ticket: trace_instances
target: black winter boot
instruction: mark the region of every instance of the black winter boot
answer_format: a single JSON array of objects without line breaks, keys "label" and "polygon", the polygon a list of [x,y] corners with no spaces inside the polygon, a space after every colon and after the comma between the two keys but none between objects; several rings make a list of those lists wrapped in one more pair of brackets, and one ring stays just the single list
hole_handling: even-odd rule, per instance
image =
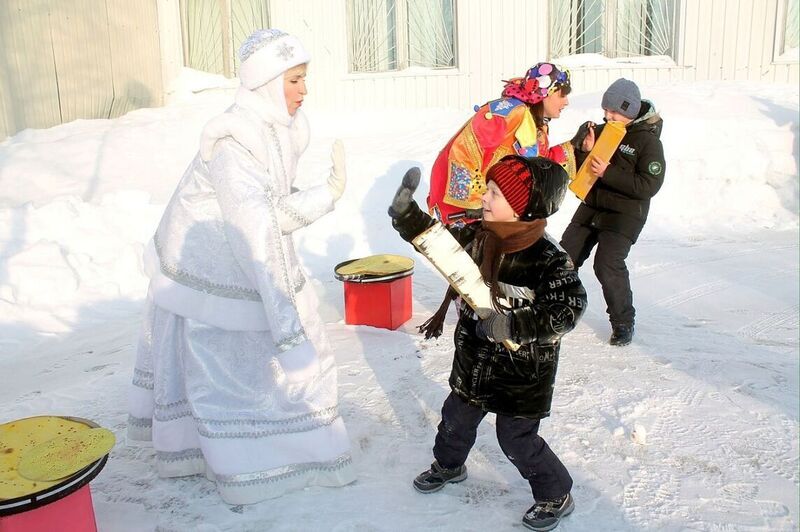
[{"label": "black winter boot", "polygon": [[467,478],[467,471],[465,465],[450,469],[442,468],[437,461],[433,461],[430,469],[418,475],[413,482],[414,488],[421,493],[432,493],[440,490],[448,483],[455,483],[463,481]]},{"label": "black winter boot", "polygon": [[612,334],[609,343],[614,346],[625,346],[631,343],[633,338],[634,330],[633,324],[625,324],[613,325],[612,323]]},{"label": "black winter boot", "polygon": [[526,513],[523,518],[523,525],[530,529],[539,532],[553,530],[559,523],[561,518],[570,514],[574,509],[574,501],[569,493],[558,500],[550,501],[540,501],[533,505]]}]

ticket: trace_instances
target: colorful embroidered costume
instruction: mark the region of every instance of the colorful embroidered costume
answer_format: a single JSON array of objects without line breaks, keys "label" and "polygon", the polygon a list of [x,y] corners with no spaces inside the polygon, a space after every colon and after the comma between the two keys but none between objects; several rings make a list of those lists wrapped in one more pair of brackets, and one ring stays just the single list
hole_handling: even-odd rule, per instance
[{"label": "colorful embroidered costume", "polygon": [[485,191],[485,171],[505,155],[516,154],[526,157],[544,156],[558,163],[573,177],[575,170],[575,159],[573,147],[569,142],[550,147],[547,123],[542,123],[538,128],[530,107],[538,105],[549,95],[558,90],[569,87],[569,73],[549,63],[541,63],[528,70],[525,77],[509,80],[503,91],[502,97],[475,108],[476,112],[447,144],[439,154],[432,168],[430,190],[427,202],[430,213],[447,225],[472,221],[467,211],[481,209],[481,197]]}]

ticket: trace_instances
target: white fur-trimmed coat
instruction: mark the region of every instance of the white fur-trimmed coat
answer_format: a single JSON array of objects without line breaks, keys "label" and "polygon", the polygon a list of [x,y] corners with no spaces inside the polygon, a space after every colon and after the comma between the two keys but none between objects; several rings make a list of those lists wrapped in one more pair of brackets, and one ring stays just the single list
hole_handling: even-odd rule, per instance
[{"label": "white fur-trimmed coat", "polygon": [[278,351],[283,352],[308,340],[295,301],[306,281],[294,249],[291,233],[333,210],[333,196],[325,183],[300,192],[291,192],[298,159],[308,144],[309,132],[307,121],[299,109],[292,118],[260,94],[240,88],[233,106],[207,124],[202,134],[199,152],[185,173],[168,205],[146,253],[146,267],[151,278],[150,293],[155,304],[176,314],[228,330],[270,330]]}]

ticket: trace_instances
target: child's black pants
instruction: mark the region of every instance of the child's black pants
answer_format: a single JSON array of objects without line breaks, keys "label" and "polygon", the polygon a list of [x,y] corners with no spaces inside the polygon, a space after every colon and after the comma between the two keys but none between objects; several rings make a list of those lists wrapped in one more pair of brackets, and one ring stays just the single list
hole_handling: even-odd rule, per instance
[{"label": "child's black pants", "polygon": [[[496,430],[498,441],[503,452],[517,468],[522,476],[529,481],[534,497],[537,501],[558,499],[570,491],[573,482],[566,468],[547,444],[538,434],[539,420],[507,416],[497,414],[496,419]],[[442,467],[451,468],[463,465],[476,439],[478,426],[487,413],[479,408],[469,405],[451,392],[442,406],[442,420],[439,425],[433,452],[435,458]]]},{"label": "child's black pants", "polygon": [[571,222],[565,230],[560,244],[573,260],[576,269],[581,267],[590,254],[594,245],[598,245],[594,260],[594,271],[601,285],[610,321],[614,325],[634,325],[635,311],[626,260],[633,243],[630,239],[621,234],[611,231],[599,230]]}]

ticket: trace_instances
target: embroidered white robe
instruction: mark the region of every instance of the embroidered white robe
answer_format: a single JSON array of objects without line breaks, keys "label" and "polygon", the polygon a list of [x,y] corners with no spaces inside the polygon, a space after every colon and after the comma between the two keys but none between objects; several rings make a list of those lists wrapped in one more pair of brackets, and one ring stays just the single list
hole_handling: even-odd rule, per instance
[{"label": "embroidered white robe", "polygon": [[216,482],[224,501],[233,504],[253,503],[311,484],[335,486],[354,481],[346,429],[338,413],[336,367],[317,308],[316,298],[304,275],[293,245],[291,232],[309,224],[333,208],[333,198],[326,184],[292,193],[297,161],[308,142],[308,126],[300,110],[292,117],[265,97],[242,88],[236,95],[236,103],[204,128],[200,151],[181,180],[146,251],[145,264],[151,279],[133,379],[128,435],[131,440],[152,440],[161,476],[180,476],[204,473]]}]

